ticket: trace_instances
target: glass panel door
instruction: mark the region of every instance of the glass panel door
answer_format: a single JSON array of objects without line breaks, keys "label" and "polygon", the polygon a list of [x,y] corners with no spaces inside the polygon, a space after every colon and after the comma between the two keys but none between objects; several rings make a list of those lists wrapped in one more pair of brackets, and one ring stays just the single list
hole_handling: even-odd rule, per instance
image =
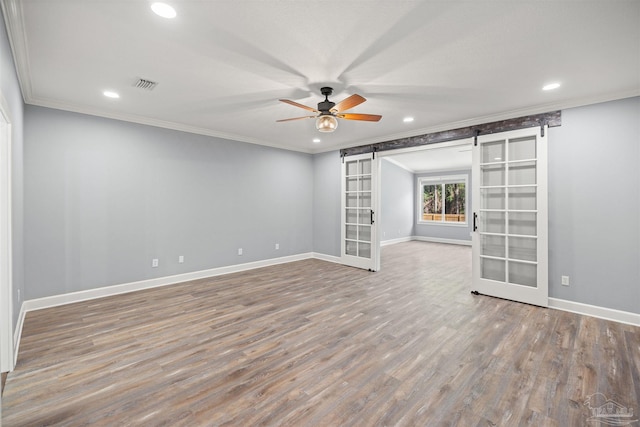
[{"label": "glass panel door", "polygon": [[547,247],[547,213],[546,138],[541,136],[539,127],[500,134],[481,136],[473,150],[473,193],[478,207],[474,213],[473,254],[473,288],[481,293],[542,306],[548,306]]},{"label": "glass panel door", "polygon": [[362,155],[346,157],[343,162],[342,179],[342,262],[349,265],[374,271],[379,269],[378,243],[375,238],[375,208],[377,177],[377,160],[373,159],[371,153]]}]

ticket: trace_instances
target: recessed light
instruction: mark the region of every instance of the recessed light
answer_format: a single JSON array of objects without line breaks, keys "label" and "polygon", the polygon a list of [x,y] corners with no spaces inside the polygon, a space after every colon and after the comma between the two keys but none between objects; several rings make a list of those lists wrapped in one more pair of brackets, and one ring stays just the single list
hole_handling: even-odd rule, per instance
[{"label": "recessed light", "polygon": [[318,143],[322,141],[318,138],[314,138],[313,141],[314,143]]},{"label": "recessed light", "polygon": [[413,117],[405,117],[403,120],[403,122],[407,123],[415,121]]},{"label": "recessed light", "polygon": [[117,93],[112,91],[105,91],[104,90],[103,95],[110,98],[118,98],[121,96]]},{"label": "recessed light", "polygon": [[151,5],[152,11],[158,15],[164,18],[170,19],[176,17],[176,12],[174,8],[166,3],[156,2]]},{"label": "recessed light", "polygon": [[560,83],[551,83],[546,85],[541,88],[545,91],[553,90],[558,88],[560,87]]}]

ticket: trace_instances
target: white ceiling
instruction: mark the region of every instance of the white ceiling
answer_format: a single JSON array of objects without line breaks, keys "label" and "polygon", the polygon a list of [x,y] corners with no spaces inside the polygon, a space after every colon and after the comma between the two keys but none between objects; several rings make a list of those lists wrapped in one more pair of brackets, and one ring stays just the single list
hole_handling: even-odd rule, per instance
[{"label": "white ceiling", "polygon": [[[165,0],[177,9],[177,18],[168,21],[152,13],[148,0],[1,0],[26,103],[64,109],[311,153],[360,145],[640,94],[640,0],[562,1],[520,0],[435,1],[365,0],[245,0]],[[281,97],[314,107],[321,99],[319,87],[333,86],[335,103],[356,92],[369,100],[349,111],[383,115],[380,123],[341,120],[337,131],[328,135],[317,132],[311,119],[276,124],[277,119],[309,115],[307,111],[277,101]],[[159,82],[153,92],[132,87],[139,77]],[[543,84],[559,80],[562,87],[549,93],[541,90]],[[120,92],[119,100],[105,98],[101,93],[108,89]],[[404,116],[416,117],[412,123],[403,123]]]}]

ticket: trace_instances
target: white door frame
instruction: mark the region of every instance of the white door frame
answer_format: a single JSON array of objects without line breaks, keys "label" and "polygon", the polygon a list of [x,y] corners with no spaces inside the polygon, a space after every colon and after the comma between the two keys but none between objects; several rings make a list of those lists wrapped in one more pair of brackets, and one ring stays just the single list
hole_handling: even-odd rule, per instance
[{"label": "white door frame", "polygon": [[11,209],[11,122],[6,101],[0,92],[0,372],[11,372],[14,368],[13,331],[12,325],[13,321],[12,270]]}]

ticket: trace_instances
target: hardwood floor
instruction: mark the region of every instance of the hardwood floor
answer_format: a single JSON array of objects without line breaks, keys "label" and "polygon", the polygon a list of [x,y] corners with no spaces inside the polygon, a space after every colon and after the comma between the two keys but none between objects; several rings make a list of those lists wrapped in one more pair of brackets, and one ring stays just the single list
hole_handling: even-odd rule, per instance
[{"label": "hardwood floor", "polygon": [[2,402],[2,426],[81,425],[180,425],[386,426],[440,425],[483,426],[596,426],[584,401],[598,392],[639,414],[640,408],[640,328],[564,312],[470,294],[470,248],[451,245],[413,242],[383,247],[382,270],[375,274],[314,259],[32,312],[26,316],[16,371],[9,374]]}]

